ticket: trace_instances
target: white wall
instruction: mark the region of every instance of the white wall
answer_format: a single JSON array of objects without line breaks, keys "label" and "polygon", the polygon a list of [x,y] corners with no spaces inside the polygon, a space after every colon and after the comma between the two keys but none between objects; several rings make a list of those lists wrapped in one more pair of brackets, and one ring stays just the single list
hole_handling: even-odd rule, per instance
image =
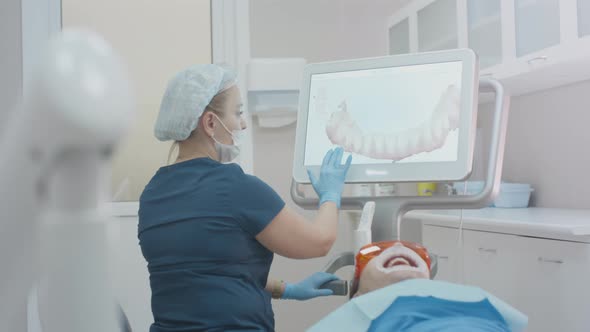
[{"label": "white wall", "polygon": [[167,82],[174,74],[190,65],[201,63],[211,63],[211,13],[209,0],[188,1],[182,0],[157,1],[133,0],[120,1],[114,0],[62,0],[63,15],[63,28],[76,27],[86,27],[100,33],[121,55],[128,68],[132,82],[135,86],[137,101],[137,113],[135,125],[128,137],[120,145],[113,161],[113,192],[128,177],[129,187],[118,200],[126,200],[137,201],[146,184],[158,168],[166,163],[170,143],[163,143],[156,140],[153,134],[153,129]]},{"label": "white wall", "polygon": [[[277,0],[251,0],[250,11],[251,57],[304,57],[309,62],[317,62],[353,58],[387,55],[387,30],[385,26],[386,18],[398,8],[409,1],[379,0],[358,1],[354,0],[303,0],[299,1]],[[289,195],[295,136],[295,124],[279,129],[260,128],[254,119],[253,131],[254,145],[254,174],[272,186],[291,207],[296,207]],[[310,326],[345,302],[348,298],[340,297],[331,297],[302,302],[294,301],[273,301],[276,324],[276,330],[282,332],[301,331]],[[291,282],[298,281],[314,272],[321,270],[331,257],[338,253],[350,250],[351,234],[351,222],[346,213],[342,213],[340,222],[338,238],[328,257],[319,259],[295,261],[276,255],[271,271],[271,277],[286,279]],[[342,271],[341,277],[350,278],[351,269]],[[310,218],[314,218],[315,212],[300,211]]]},{"label": "white wall", "polygon": [[[0,3],[0,136],[1,136],[5,125],[14,108],[15,104],[20,100],[22,93],[22,39],[21,16],[21,0],[2,0]],[[16,308],[17,317],[11,317],[11,321],[2,322],[3,329],[23,328],[26,323],[26,317],[25,304],[23,300],[11,304]],[[11,156],[0,156],[3,161]]]},{"label": "white wall", "polygon": [[[165,164],[170,144],[158,142],[153,135],[153,129],[167,82],[177,72],[192,64],[211,62],[211,29],[210,0],[191,1],[177,0],[163,2],[151,0],[102,1],[90,0],[62,0],[63,28],[89,28],[101,34],[123,58],[135,87],[137,100],[137,113],[135,126],[116,154],[113,167],[113,191],[128,176],[131,185],[118,200],[137,201],[142,190],[158,168]],[[129,320],[134,331],[148,331],[153,320],[150,303],[151,295],[147,265],[141,253],[137,236],[138,218],[134,217],[117,218],[110,226],[109,251],[114,291]],[[137,204],[130,204],[132,213],[137,213]],[[116,206],[128,206],[122,203]]]},{"label": "white wall", "polygon": [[252,57],[304,57],[310,62],[318,62],[345,59],[387,55],[387,39],[386,18],[410,0],[368,0],[364,1],[352,0],[303,0],[299,1],[275,0],[252,0],[250,4],[250,15],[251,53]]},{"label": "white wall", "polygon": [[[531,205],[541,207],[590,209],[590,187],[588,179],[590,167],[590,131],[588,127],[590,116],[588,109],[590,102],[590,80],[553,89],[513,98],[509,117],[503,173],[503,179],[507,181],[531,183],[535,190],[532,195]],[[489,105],[480,110],[480,121],[488,134],[491,123]]]},{"label": "white wall", "polygon": [[2,0],[0,3],[0,51],[1,49],[0,61],[0,133],[7,120],[7,116],[12,110],[22,94],[22,41],[21,18],[21,0]]}]

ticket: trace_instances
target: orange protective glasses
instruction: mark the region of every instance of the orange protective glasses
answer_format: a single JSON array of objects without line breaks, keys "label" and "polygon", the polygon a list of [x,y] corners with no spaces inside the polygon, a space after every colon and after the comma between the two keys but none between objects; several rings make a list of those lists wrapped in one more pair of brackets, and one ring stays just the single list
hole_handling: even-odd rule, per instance
[{"label": "orange protective glasses", "polygon": [[413,242],[403,241],[383,241],[369,244],[362,247],[359,251],[356,256],[355,263],[355,270],[354,279],[358,280],[363,270],[369,261],[380,254],[385,250],[394,245],[401,242],[404,246],[412,250],[422,258],[426,263],[430,271],[431,265],[431,261],[427,249],[421,245]]}]

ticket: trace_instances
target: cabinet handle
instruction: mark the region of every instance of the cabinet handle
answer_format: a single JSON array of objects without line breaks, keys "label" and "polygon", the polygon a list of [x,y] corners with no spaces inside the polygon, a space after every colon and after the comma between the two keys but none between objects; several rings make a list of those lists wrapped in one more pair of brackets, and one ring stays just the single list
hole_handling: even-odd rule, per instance
[{"label": "cabinet handle", "polygon": [[449,259],[449,256],[438,256],[438,259],[442,259],[446,260]]},{"label": "cabinet handle", "polygon": [[497,253],[497,249],[493,249],[483,248],[481,247],[477,249],[481,252],[496,254]]},{"label": "cabinet handle", "polygon": [[559,259],[549,259],[541,257],[539,257],[538,260],[540,262],[548,263],[563,264],[564,262],[563,260]]},{"label": "cabinet handle", "polygon": [[548,60],[548,57],[546,56],[539,56],[528,60],[527,62],[530,66],[531,65],[536,62],[541,61],[545,62],[544,61]]}]

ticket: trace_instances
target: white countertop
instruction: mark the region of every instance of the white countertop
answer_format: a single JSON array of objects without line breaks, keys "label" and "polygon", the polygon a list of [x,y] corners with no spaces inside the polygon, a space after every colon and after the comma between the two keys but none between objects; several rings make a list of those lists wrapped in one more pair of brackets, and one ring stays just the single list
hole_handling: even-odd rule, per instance
[{"label": "white countertop", "polygon": [[[463,228],[465,229],[512,234],[590,243],[590,210],[538,208],[508,209],[495,208],[487,208],[478,210],[463,210]],[[408,212],[404,218],[421,220],[424,225],[430,225],[457,228],[460,223],[460,210],[418,210]]]},{"label": "white countertop", "polygon": [[[487,208],[478,210],[463,210],[463,229],[511,234],[590,243],[590,210],[580,209],[524,208],[520,209]],[[460,210],[415,210],[407,213],[404,218],[421,220],[423,224],[436,226],[458,228],[460,223]],[[110,204],[111,215],[118,217],[136,217],[139,206],[138,202],[119,202]]]},{"label": "white countertop", "polygon": [[107,209],[109,209],[109,214],[114,217],[137,217],[139,208],[139,202],[135,201],[131,201],[129,202],[111,202],[107,204]]}]

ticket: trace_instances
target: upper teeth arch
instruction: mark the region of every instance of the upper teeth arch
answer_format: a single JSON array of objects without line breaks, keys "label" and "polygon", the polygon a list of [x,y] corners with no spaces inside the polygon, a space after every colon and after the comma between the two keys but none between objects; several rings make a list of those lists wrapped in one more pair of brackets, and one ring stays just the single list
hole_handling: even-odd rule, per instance
[{"label": "upper teeth arch", "polygon": [[338,110],[332,114],[326,126],[326,132],[328,137],[333,144],[343,147],[346,152],[351,152],[375,159],[382,159],[398,161],[419,153],[433,151],[443,146],[450,131],[458,128],[459,123],[460,105],[459,92],[455,85],[449,85],[441,95],[438,102],[429,119],[414,127],[387,134],[378,134],[364,133],[347,110],[346,101],[342,101]]}]

